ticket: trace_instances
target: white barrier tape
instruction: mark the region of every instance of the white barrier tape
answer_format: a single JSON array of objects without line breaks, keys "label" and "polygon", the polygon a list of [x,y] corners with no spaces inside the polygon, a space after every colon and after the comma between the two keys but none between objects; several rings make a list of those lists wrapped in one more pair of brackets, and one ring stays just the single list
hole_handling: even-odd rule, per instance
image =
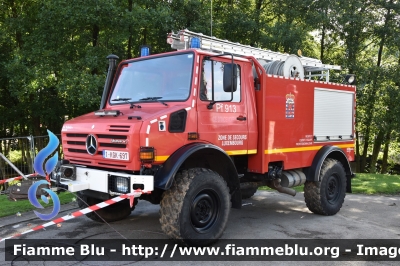
[{"label": "white barrier tape", "polygon": [[145,194],[149,194],[152,192],[147,192],[140,190],[142,189],[137,189],[132,193],[128,194],[124,194],[114,198],[108,200],[91,206],[68,215],[62,217],[38,226],[24,232],[16,234],[12,236],[0,239],[0,242],[4,241],[4,240],[18,237],[25,234],[39,230],[52,225],[61,223],[68,220],[78,217],[83,215],[100,209],[116,203],[125,199],[129,198],[131,207],[132,207],[135,195],[140,194],[138,195]]},{"label": "white barrier tape", "polygon": [[[11,178],[3,180],[0,180],[0,185],[2,185],[2,184],[16,180],[20,180],[24,178],[23,176],[19,176],[17,177]],[[32,174],[26,175],[26,177],[31,177],[36,176],[39,174],[36,173]]]}]

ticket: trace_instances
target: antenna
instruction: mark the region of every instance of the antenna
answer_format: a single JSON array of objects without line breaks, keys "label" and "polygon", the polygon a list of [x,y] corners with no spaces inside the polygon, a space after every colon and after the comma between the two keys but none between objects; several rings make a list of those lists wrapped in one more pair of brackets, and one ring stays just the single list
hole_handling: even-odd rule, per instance
[{"label": "antenna", "polygon": [[213,36],[212,33],[212,28],[213,18],[212,14],[213,10],[213,0],[211,0],[211,18],[210,22],[211,30],[210,36],[212,37]]}]

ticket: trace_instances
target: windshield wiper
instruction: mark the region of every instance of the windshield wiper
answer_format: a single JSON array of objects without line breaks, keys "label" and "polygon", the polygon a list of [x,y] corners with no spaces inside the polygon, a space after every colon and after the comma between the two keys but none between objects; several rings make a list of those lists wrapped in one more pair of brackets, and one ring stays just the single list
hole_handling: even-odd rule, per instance
[{"label": "windshield wiper", "polygon": [[128,103],[130,103],[130,109],[135,108],[133,107],[141,108],[141,107],[140,105],[136,105],[132,103],[131,103],[128,101],[132,99],[130,98],[118,98],[110,100],[113,101],[124,101]]},{"label": "windshield wiper", "polygon": [[139,99],[139,101],[155,101],[159,102],[164,105],[167,106],[169,105],[164,102],[158,99],[160,99],[163,97],[147,97],[145,98]]},{"label": "windshield wiper", "polygon": [[128,101],[132,99],[130,98],[116,98],[114,99],[110,100],[112,101]]}]

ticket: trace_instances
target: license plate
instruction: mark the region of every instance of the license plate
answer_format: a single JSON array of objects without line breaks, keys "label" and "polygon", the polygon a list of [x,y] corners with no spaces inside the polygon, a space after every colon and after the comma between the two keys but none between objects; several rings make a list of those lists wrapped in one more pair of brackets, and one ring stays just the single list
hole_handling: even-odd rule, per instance
[{"label": "license plate", "polygon": [[114,151],[108,150],[103,150],[103,158],[117,160],[121,160],[128,161],[129,159],[129,152]]}]

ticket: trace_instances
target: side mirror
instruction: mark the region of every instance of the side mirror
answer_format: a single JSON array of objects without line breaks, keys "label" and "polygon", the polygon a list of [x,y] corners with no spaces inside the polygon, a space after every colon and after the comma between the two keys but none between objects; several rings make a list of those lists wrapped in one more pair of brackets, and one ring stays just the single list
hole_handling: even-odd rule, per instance
[{"label": "side mirror", "polygon": [[236,64],[226,63],[228,64],[224,64],[223,77],[223,86],[224,92],[235,92],[237,89],[237,66]]}]

